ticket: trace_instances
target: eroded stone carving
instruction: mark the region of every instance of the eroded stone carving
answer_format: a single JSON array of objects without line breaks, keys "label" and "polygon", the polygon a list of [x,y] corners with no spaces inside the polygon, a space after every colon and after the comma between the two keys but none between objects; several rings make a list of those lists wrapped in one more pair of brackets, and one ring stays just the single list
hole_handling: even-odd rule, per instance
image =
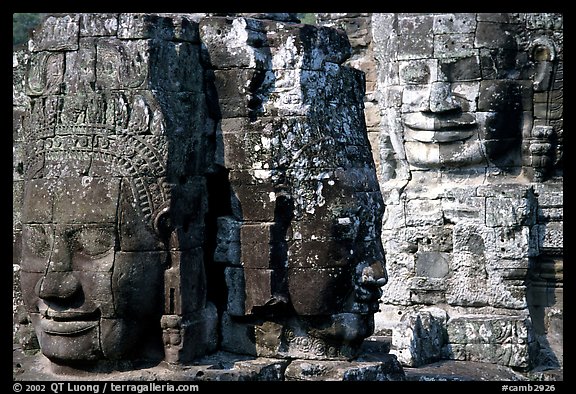
[{"label": "eroded stone carving", "polygon": [[[25,148],[21,278],[24,300],[36,331],[43,354],[55,364],[77,366],[104,360],[151,360],[184,361],[216,349],[216,308],[207,302],[202,248],[203,214],[207,207],[202,167],[207,157],[199,157],[196,146],[206,144],[210,124],[202,91],[193,89],[202,69],[197,57],[190,56],[190,52],[199,51],[199,42],[170,42],[154,36],[124,41],[115,30],[105,36],[85,31],[79,36],[71,24],[115,26],[108,23],[109,15],[93,14],[48,19],[36,37],[28,79],[28,95],[32,98],[30,112],[24,131]],[[177,64],[184,61],[190,66],[182,70],[176,85],[155,64]],[[121,18],[117,29],[127,28]],[[163,24],[170,26],[173,20],[165,19]],[[150,22],[143,15],[140,23]]]},{"label": "eroded stone carving", "polygon": [[562,92],[562,65],[555,54],[561,41],[560,30],[554,31],[552,26],[536,29],[530,19],[555,19],[554,15],[524,14],[441,14],[429,15],[401,14],[395,15],[375,14],[381,28],[377,34],[375,50],[380,69],[380,95],[386,128],[392,132],[390,139],[405,141],[395,145],[399,161],[415,170],[426,168],[497,168],[508,172],[513,168],[523,167],[527,176],[540,182],[555,162],[561,161],[561,153],[554,152],[553,145],[561,152],[562,128],[561,122]]},{"label": "eroded stone carving", "polygon": [[387,282],[383,252],[379,237],[381,215],[384,209],[366,135],[362,109],[363,73],[340,65],[350,54],[350,46],[345,36],[333,29],[240,18],[204,18],[200,25],[201,39],[207,46],[220,105],[221,117],[218,132],[217,160],[227,169],[231,195],[231,216],[219,217],[219,236],[214,260],[225,264],[228,302],[223,321],[223,348],[261,356],[321,359],[353,358],[363,339],[373,331],[372,315],[377,310],[380,287]]},{"label": "eroded stone carving", "polygon": [[[20,273],[24,301],[43,352],[57,371],[131,369],[141,362],[186,363],[219,349],[264,357],[342,360],[355,358],[364,339],[372,334],[382,286],[388,281],[380,236],[383,202],[367,137],[363,111],[364,73],[342,65],[351,53],[347,37],[337,30],[297,24],[293,14],[247,14],[243,16],[222,16],[158,14],[76,14],[48,18],[32,40],[26,84],[29,107],[22,133],[24,186],[22,216],[22,260]],[[404,375],[394,356],[383,355],[384,359],[366,364],[334,364],[339,378],[400,379]]]},{"label": "eroded stone carving", "polygon": [[[550,258],[538,239],[541,205],[545,206],[562,180],[562,48],[562,17],[555,14],[374,14],[372,19],[374,50],[378,64],[379,84],[378,91],[382,117],[382,140],[394,146],[394,170],[380,173],[387,207],[383,223],[383,236],[391,282],[383,289],[384,319],[392,321],[397,310],[411,309],[410,318],[399,321],[392,352],[414,353],[400,356],[407,365],[418,365],[442,358],[481,359],[521,368],[538,365],[538,351],[550,352],[543,334],[541,300],[534,306],[534,291],[541,286],[540,271],[544,261],[557,261],[543,265],[558,267],[558,258]],[[408,345],[413,342],[405,324],[428,320],[428,305],[442,306],[448,313],[447,328],[436,339],[442,342],[432,351]],[[461,340],[450,327],[460,321],[470,328],[478,323],[474,316],[487,314],[490,319],[511,327],[521,322],[531,334],[508,329],[506,351],[497,353],[503,342],[491,327],[481,326],[478,330],[490,331],[482,344]],[[547,365],[559,365],[559,358],[549,357]],[[547,307],[557,304],[557,290],[551,290],[555,295]],[[556,225],[549,223],[550,232]]]},{"label": "eroded stone carving", "polygon": [[[78,14],[50,17],[30,44],[25,98],[14,95],[15,121],[15,157],[25,165],[15,167],[15,187],[23,192],[24,210],[14,212],[16,242],[23,233],[23,264],[15,254],[15,275],[21,274],[24,299],[44,352],[56,364],[90,369],[99,360],[161,360],[182,364],[217,349],[258,356],[254,365],[269,365],[272,379],[314,380],[395,379],[402,375],[393,355],[373,363],[341,361],[355,356],[363,339],[372,333],[381,285],[387,281],[380,229],[391,276],[381,299],[384,304],[376,329],[393,324],[392,351],[404,365],[416,366],[440,359],[477,360],[521,368],[562,365],[562,254],[563,50],[562,15],[547,14],[320,14],[326,25],[345,27],[356,47],[351,49],[345,35],[333,29],[299,25],[294,14]],[[214,370],[210,360],[207,379],[234,375],[237,371]],[[371,53],[376,52],[379,81],[375,84]],[[384,210],[377,175],[387,204],[383,224],[379,220]],[[264,357],[308,359],[278,362]],[[23,327],[28,318],[16,310]],[[365,75],[346,66],[360,67]]]}]

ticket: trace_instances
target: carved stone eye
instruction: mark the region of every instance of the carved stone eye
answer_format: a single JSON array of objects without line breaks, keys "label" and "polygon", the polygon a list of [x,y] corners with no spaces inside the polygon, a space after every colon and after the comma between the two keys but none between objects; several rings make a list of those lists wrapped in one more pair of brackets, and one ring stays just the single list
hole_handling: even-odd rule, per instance
[{"label": "carved stone eye", "polygon": [[115,243],[114,230],[106,228],[89,228],[85,227],[75,232],[73,237],[76,251],[80,252],[85,255],[95,257],[105,254],[114,248]]},{"label": "carved stone eye", "polygon": [[32,226],[26,226],[23,233],[24,237],[24,243],[28,250],[34,255],[38,257],[48,257],[50,253],[51,247],[51,242],[52,238],[50,232],[44,226],[38,225]]},{"label": "carved stone eye", "polygon": [[351,216],[344,216],[336,219],[333,230],[336,238],[343,240],[355,240],[357,237],[359,224],[359,220],[355,217]]},{"label": "carved stone eye", "polygon": [[430,71],[428,65],[424,63],[414,61],[410,62],[400,70],[400,76],[403,82],[410,84],[428,84],[430,77]]}]

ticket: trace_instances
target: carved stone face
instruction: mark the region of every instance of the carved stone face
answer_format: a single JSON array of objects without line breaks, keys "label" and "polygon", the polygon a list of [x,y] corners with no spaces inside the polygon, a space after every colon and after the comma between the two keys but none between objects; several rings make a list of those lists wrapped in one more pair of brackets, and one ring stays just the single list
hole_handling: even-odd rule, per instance
[{"label": "carved stone face", "polygon": [[395,118],[403,136],[406,158],[410,165],[417,168],[447,168],[496,165],[501,166],[510,165],[514,148],[519,149],[526,106],[526,98],[530,98],[530,85],[519,80],[520,72],[516,67],[518,50],[515,36],[504,24],[478,21],[475,14],[445,14],[426,16],[414,16],[399,14],[397,36],[398,44],[397,53],[393,62],[392,87],[396,90],[394,99],[388,98],[387,107],[394,108]]},{"label": "carved stone face", "polygon": [[149,233],[139,231],[140,237],[134,233],[143,223],[137,210],[123,209],[122,186],[120,178],[97,178],[76,176],[68,178],[30,180],[25,189],[23,235],[22,270],[21,275],[23,296],[37,334],[43,354],[53,361],[64,364],[70,361],[86,361],[121,358],[134,353],[135,347],[144,343],[147,332],[158,329],[162,305],[164,261],[166,252],[159,250],[157,243],[145,241]]},{"label": "carved stone face", "polygon": [[383,248],[379,236],[384,204],[380,193],[372,188],[371,178],[375,175],[370,168],[338,168],[328,175],[327,179],[310,184],[312,193],[316,193],[316,204],[311,212],[298,220],[293,220],[290,227],[292,239],[289,243],[287,276],[289,298],[296,314],[301,318],[307,331],[315,337],[341,344],[350,341],[360,341],[371,334],[373,329],[372,315],[378,311],[378,303],[382,292],[381,288],[387,281]]},{"label": "carved stone face", "polygon": [[[23,122],[24,180],[22,289],[44,354],[53,361],[75,367],[82,361],[101,360],[157,360],[163,357],[169,362],[183,362],[216,349],[216,308],[207,302],[203,259],[204,219],[207,200],[205,172],[210,163],[211,132],[214,124],[205,107],[204,70],[199,61],[200,48],[194,24],[187,17],[146,14],[64,14],[48,18],[33,35],[25,85],[31,104]],[[115,369],[119,364],[105,362],[94,365]],[[187,26],[182,36],[175,32],[182,23]],[[156,26],[165,26],[169,34],[157,33]],[[84,31],[80,25],[101,26]]]},{"label": "carved stone face", "polygon": [[381,294],[380,288],[387,280],[384,264],[383,249],[378,236],[384,205],[381,195],[370,187],[371,171],[363,168],[340,168],[334,171],[326,173],[326,179],[308,183],[309,191],[315,198],[314,203],[307,206],[309,210],[302,218],[294,218],[290,225],[291,240],[288,251],[288,287],[291,302],[297,314],[305,316],[344,313],[370,314],[378,310],[378,301]]},{"label": "carved stone face", "polygon": [[[231,162],[249,161],[250,168],[257,167],[251,163],[257,160],[276,170],[232,170],[229,177],[231,190],[236,201],[234,211],[239,229],[236,240],[228,244],[232,220],[222,221],[217,261],[229,262],[234,266],[226,268],[228,291],[228,313],[234,317],[250,316],[256,321],[274,322],[280,326],[261,328],[255,335],[258,355],[268,356],[318,358],[349,358],[362,341],[373,333],[373,319],[387,276],[380,234],[384,206],[365,132],[359,127],[344,133],[335,127],[320,131],[304,122],[264,119],[245,124],[258,131],[240,140],[235,133],[226,131],[238,129],[238,122],[222,121],[223,139]],[[308,352],[301,344],[317,342],[318,352]],[[237,258],[229,257],[236,246],[239,250]],[[271,341],[271,337],[277,338],[279,342]],[[268,348],[264,352],[259,346]]]},{"label": "carved stone face", "polygon": [[[335,29],[246,19],[207,18],[200,23],[201,38],[206,45],[214,70],[214,85],[220,102],[216,152],[217,163],[225,169],[232,201],[228,216],[219,218],[219,233],[214,260],[226,264],[224,272],[227,289],[227,308],[223,316],[222,346],[226,350],[271,357],[333,359],[349,359],[373,329],[373,319],[386,277],[380,231],[384,206],[367,135],[363,109],[364,75],[361,71],[341,65],[351,54],[349,41],[342,32]],[[226,43],[221,37],[235,38]]]},{"label": "carved stone face", "polygon": [[415,166],[434,167],[460,167],[484,163],[495,155],[503,153],[520,134],[522,125],[521,108],[521,94],[518,86],[511,81],[492,81],[488,83],[477,82],[479,69],[479,58],[467,58],[459,61],[471,64],[471,68],[465,68],[461,74],[451,70],[454,66],[437,60],[402,62],[400,74],[401,85],[404,90],[403,97],[407,98],[402,108],[402,125],[404,132],[406,152],[408,161]]}]

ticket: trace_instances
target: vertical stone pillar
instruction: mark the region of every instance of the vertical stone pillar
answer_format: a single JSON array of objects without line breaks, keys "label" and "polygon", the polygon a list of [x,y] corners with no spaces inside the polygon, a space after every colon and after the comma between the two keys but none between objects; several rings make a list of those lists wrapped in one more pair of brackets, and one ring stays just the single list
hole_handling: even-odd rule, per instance
[{"label": "vertical stone pillar", "polygon": [[25,93],[25,78],[26,66],[30,53],[24,48],[20,48],[13,52],[13,173],[12,187],[13,199],[13,231],[12,235],[13,293],[13,342],[19,344],[23,350],[37,350],[39,346],[23,302],[20,284],[21,254],[22,250],[22,208],[24,192],[24,158],[23,127],[26,115],[30,108],[30,99]]}]

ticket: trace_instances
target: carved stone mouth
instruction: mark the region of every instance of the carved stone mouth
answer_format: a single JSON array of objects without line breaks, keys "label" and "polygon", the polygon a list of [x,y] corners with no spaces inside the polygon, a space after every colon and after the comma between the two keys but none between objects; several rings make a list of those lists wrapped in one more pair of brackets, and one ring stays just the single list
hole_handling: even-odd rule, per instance
[{"label": "carved stone mouth", "polygon": [[99,324],[99,313],[95,312],[89,312],[91,313],[72,311],[74,312],[61,312],[49,311],[46,316],[41,317],[40,328],[46,333],[51,335],[70,336],[77,335],[87,331],[95,327]]},{"label": "carved stone mouth", "polygon": [[421,142],[434,143],[444,143],[467,140],[474,135],[474,131],[436,131],[420,130],[416,130],[406,129],[406,136],[411,139]]},{"label": "carved stone mouth", "polygon": [[422,142],[442,143],[466,140],[473,136],[477,124],[474,116],[469,113],[462,113],[455,116],[438,115],[434,115],[422,113],[409,113],[404,116],[403,122],[406,127],[406,136],[411,139]]},{"label": "carved stone mouth", "polygon": [[382,291],[380,287],[374,286],[357,286],[355,292],[356,290],[356,299],[355,301],[359,304],[363,304],[368,307],[369,312],[375,312],[379,309],[378,302],[382,295]]},{"label": "carved stone mouth", "polygon": [[99,320],[77,321],[56,321],[49,319],[45,318],[41,320],[40,325],[42,329],[45,333],[53,335],[68,336],[78,335],[95,327],[99,324]]},{"label": "carved stone mouth", "polygon": [[426,130],[435,131],[461,129],[468,129],[476,125],[476,121],[474,115],[470,113],[460,113],[452,115],[445,115],[421,112],[417,112],[413,113],[404,114],[404,124],[409,127],[416,130]]}]

